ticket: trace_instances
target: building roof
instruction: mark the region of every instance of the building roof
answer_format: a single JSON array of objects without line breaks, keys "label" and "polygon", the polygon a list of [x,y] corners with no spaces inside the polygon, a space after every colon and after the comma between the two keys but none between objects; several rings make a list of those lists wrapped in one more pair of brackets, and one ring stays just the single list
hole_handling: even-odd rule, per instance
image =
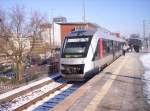
[{"label": "building roof", "polygon": [[99,27],[97,24],[89,22],[68,22],[66,23],[59,23],[57,24],[64,25],[84,25],[88,24],[92,25],[96,27]]},{"label": "building roof", "polygon": [[66,17],[62,16],[55,16],[57,17],[53,17],[53,19],[58,18],[65,18],[66,20]]}]

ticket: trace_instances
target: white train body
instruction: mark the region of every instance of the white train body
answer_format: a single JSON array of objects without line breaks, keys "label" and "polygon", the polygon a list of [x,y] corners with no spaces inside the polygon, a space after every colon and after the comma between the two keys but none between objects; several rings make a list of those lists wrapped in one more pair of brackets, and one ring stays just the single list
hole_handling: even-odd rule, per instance
[{"label": "white train body", "polygon": [[96,31],[92,30],[83,30],[70,32],[65,38],[61,52],[60,67],[61,75],[65,78],[71,80],[77,80],[77,81],[86,79],[87,78],[91,77],[96,73],[101,70],[101,68],[105,65],[110,63],[121,55],[122,51],[121,51],[124,40],[121,39],[116,37],[116,36],[110,34],[110,32],[100,29]]}]

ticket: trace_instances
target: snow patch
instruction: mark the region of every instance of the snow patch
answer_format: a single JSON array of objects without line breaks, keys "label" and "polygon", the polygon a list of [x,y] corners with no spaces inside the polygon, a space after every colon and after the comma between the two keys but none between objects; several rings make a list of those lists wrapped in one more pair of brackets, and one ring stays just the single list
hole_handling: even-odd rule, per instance
[{"label": "snow patch", "polygon": [[150,104],[150,53],[149,53],[147,54],[146,54],[142,56],[141,56],[140,60],[141,60],[143,64],[145,69],[145,74],[144,72],[143,79],[145,84],[143,90],[144,90],[144,94],[146,95],[148,103]]}]

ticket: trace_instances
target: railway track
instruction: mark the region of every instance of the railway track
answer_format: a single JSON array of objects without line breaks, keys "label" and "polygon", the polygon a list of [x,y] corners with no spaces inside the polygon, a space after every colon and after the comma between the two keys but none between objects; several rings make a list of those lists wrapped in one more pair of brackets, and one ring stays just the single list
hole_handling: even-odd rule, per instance
[{"label": "railway track", "polygon": [[57,91],[58,90],[59,90],[67,85],[67,83],[64,83],[56,87],[51,90],[50,90],[42,95],[38,96],[38,97],[30,101],[15,109],[15,111],[21,111],[25,109],[39,101],[43,99],[53,93]]},{"label": "railway track", "polygon": [[39,103],[33,105],[27,109],[25,110],[28,111],[32,111],[30,110],[35,111],[48,111],[53,108],[56,106],[54,105],[56,105],[61,101],[63,100],[72,93],[83,84],[70,84],[65,87],[57,91],[50,96],[46,98],[44,99],[46,100],[44,100]]},{"label": "railway track", "polygon": [[[60,79],[62,78],[58,78],[54,80],[56,81],[51,81],[49,84],[45,85],[42,87],[32,91],[19,96],[11,100],[7,101],[0,105],[0,111],[5,111],[5,110],[9,111],[16,110],[14,111],[31,110],[39,110],[44,109],[44,110],[45,111],[45,109],[49,109],[53,108],[58,102],[62,100],[67,96],[70,94],[80,86],[81,85],[78,85],[72,84],[67,81]],[[44,99],[45,102],[43,104],[37,105],[36,103],[43,101]],[[47,101],[45,101],[45,99],[49,98],[49,100]]]},{"label": "railway track", "polygon": [[13,90],[2,94],[0,94],[0,104],[2,104],[8,101],[10,101],[15,98],[16,98],[21,95],[23,95],[27,93],[37,89],[38,88],[43,86],[52,82],[53,80],[54,78],[54,80],[60,78],[60,75],[58,74],[55,75],[50,77],[45,78],[44,81],[42,80],[37,81],[27,85]]}]

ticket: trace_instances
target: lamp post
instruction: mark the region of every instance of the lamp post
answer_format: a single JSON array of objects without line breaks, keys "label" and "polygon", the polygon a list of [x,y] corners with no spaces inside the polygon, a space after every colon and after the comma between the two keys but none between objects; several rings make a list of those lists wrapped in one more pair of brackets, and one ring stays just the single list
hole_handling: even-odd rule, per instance
[{"label": "lamp post", "polygon": [[82,3],[83,7],[82,6],[83,9],[83,17],[82,17],[84,24],[85,22],[85,0],[81,1],[84,3]]},{"label": "lamp post", "polygon": [[0,17],[0,33],[4,32],[4,23],[3,18]]},{"label": "lamp post", "polygon": [[147,21],[143,20],[143,34],[144,44],[146,47],[146,43],[145,32],[145,22]]},{"label": "lamp post", "polygon": [[1,33],[2,25],[1,27],[2,23],[2,19],[0,17],[0,31]]},{"label": "lamp post", "polygon": [[148,49],[148,34],[146,38],[146,27],[148,24],[147,25],[146,20],[143,20],[143,35],[145,47]]},{"label": "lamp post", "polygon": [[150,46],[150,22],[147,24],[149,24],[149,28],[148,29],[149,34],[148,37],[149,35],[148,40],[148,46]]}]

